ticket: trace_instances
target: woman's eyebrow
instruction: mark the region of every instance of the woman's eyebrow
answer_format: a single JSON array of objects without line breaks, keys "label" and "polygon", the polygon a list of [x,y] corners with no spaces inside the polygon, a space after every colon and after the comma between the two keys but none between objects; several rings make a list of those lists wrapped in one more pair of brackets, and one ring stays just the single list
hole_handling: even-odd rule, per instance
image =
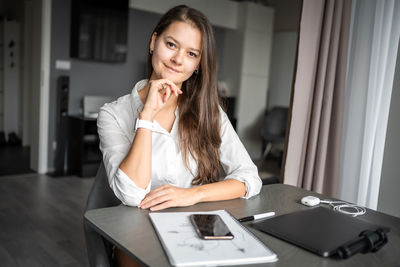
[{"label": "woman's eyebrow", "polygon": [[[180,42],[171,36],[167,36],[164,38],[169,39],[171,39],[176,43],[179,45],[180,45]],[[189,48],[189,50],[195,51],[199,53],[202,52],[198,49],[194,48]]]}]

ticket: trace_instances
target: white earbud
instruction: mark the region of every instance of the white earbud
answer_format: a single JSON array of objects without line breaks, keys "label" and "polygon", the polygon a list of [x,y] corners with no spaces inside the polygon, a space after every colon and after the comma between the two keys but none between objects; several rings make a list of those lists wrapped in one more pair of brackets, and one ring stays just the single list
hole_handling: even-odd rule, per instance
[{"label": "white earbud", "polygon": [[320,204],[320,199],[318,197],[310,196],[306,196],[301,199],[301,203],[307,206],[311,206],[309,207],[315,206],[319,204]]}]

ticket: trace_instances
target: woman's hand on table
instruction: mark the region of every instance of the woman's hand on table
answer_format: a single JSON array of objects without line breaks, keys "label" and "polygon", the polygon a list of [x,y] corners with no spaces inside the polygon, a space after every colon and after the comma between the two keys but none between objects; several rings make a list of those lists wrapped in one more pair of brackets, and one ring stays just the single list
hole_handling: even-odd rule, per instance
[{"label": "woman's hand on table", "polygon": [[137,207],[144,209],[150,208],[151,211],[155,211],[165,209],[171,207],[180,207],[193,205],[199,202],[198,194],[196,194],[196,188],[182,188],[167,184],[165,184],[149,192]]}]

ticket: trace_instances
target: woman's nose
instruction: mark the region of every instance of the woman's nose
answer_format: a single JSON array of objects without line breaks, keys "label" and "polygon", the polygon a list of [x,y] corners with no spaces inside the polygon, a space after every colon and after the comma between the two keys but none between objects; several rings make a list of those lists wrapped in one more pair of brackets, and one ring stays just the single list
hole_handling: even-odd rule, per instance
[{"label": "woman's nose", "polygon": [[184,57],[183,51],[176,51],[176,52],[171,59],[175,64],[180,65],[183,63],[183,55]]}]

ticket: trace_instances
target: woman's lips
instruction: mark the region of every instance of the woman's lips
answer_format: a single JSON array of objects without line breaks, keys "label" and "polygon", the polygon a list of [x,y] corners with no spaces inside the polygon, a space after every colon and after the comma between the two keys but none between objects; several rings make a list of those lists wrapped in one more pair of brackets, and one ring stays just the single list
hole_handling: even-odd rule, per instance
[{"label": "woman's lips", "polygon": [[179,71],[167,65],[165,65],[166,68],[174,72],[179,73]]}]

